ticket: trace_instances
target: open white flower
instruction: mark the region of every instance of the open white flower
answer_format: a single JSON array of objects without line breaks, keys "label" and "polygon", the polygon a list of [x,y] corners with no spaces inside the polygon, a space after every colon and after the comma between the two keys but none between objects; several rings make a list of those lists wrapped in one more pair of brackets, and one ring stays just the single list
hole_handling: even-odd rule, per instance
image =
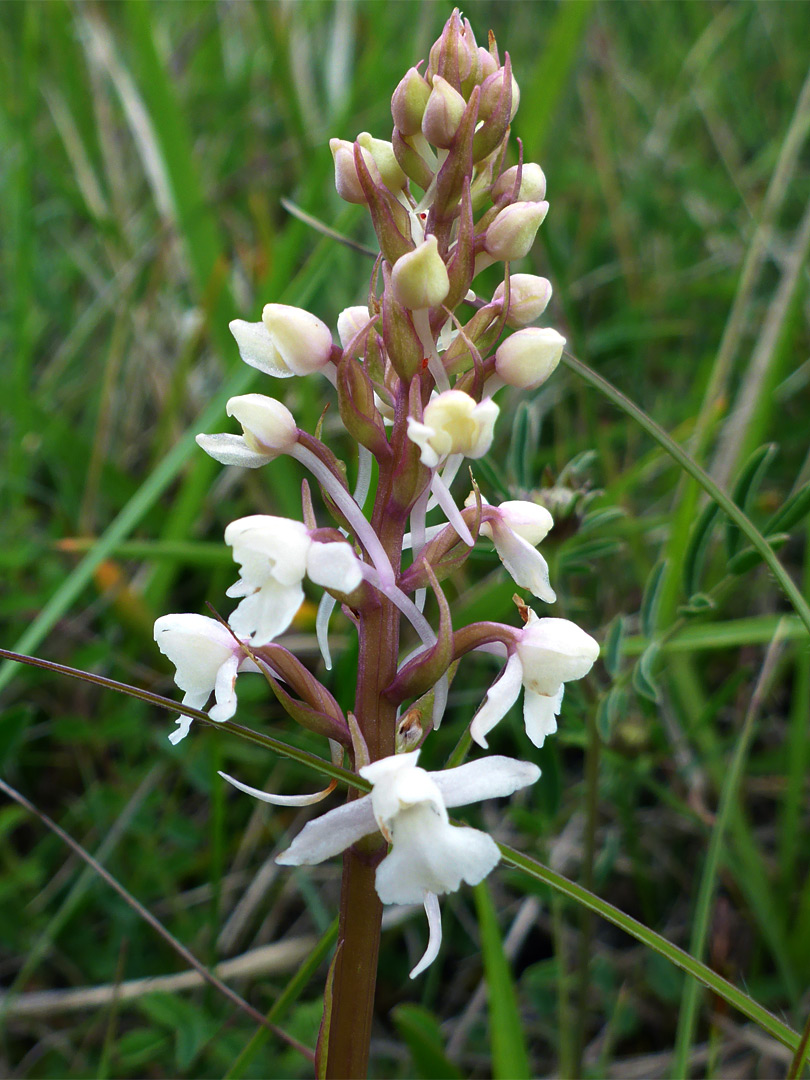
[{"label": "open white flower", "polygon": [[320,319],[305,310],[284,304],[266,304],[263,310],[261,322],[253,323],[238,319],[231,322],[229,327],[237,343],[242,360],[250,366],[276,378],[287,378],[297,375],[307,375],[325,366],[331,358],[332,342],[330,330]]},{"label": "open white flower", "polygon": [[236,635],[248,639],[256,646],[268,643],[288,628],[304,598],[302,583],[305,574],[315,583],[344,594],[351,593],[363,579],[362,564],[348,543],[314,541],[305,524],[294,520],[266,515],[252,515],[230,523],[225,531],[225,542],[232,547],[235,561],[240,564],[240,580],[227,590],[228,597],[244,597],[229,619]]},{"label": "open white flower", "polygon": [[382,902],[399,904],[424,903],[431,931],[426,952],[411,974],[412,979],[424,970],[437,955],[441,940],[441,927],[437,896],[458,890],[462,881],[475,885],[485,878],[500,859],[500,851],[490,836],[473,828],[450,825],[446,809],[485,799],[506,796],[537,781],[541,771],[534,764],[494,755],[453,769],[430,773],[418,767],[419,750],[382,759],[362,768],[359,774],[373,784],[372,793],[347,803],[308,823],[276,861],[284,865],[313,865],[340,853],[367,835],[379,831],[393,846],[376,871],[376,888]]},{"label": "open white flower", "polygon": [[409,416],[407,436],[421,449],[420,461],[429,468],[434,468],[451,454],[460,454],[471,459],[480,458],[487,453],[492,443],[495,422],[499,411],[497,404],[488,397],[478,404],[471,396],[460,390],[449,390],[434,396],[425,408],[422,422]]},{"label": "open white flower", "polygon": [[[552,604],[556,599],[556,595],[550,584],[548,563],[535,546],[542,541],[553,526],[553,518],[546,508],[535,503],[519,500],[506,501],[493,508],[484,500],[486,508],[479,534],[491,538],[503,565],[518,586],[527,590],[540,599]],[[475,496],[472,492],[465,501],[466,506],[476,506]]]},{"label": "open white flower", "polygon": [[[186,692],[182,703],[197,709],[204,708],[213,690],[216,703],[209,711],[209,717],[216,722],[226,721],[234,715],[237,703],[235,684],[237,673],[241,671],[259,671],[258,667],[243,651],[229,630],[215,619],[193,613],[164,615],[154,625],[154,637],[159,649],[176,667],[175,680],[179,688]],[[192,721],[190,717],[182,716],[177,719],[178,728],[168,736],[174,745],[188,734]]]},{"label": "open white flower", "polygon": [[220,463],[250,468],[258,468],[283,453],[289,453],[297,443],[298,431],[293,415],[280,401],[260,394],[248,394],[230,398],[226,405],[227,415],[236,417],[243,429],[243,436],[228,433],[214,434],[197,434],[196,441],[203,450]]},{"label": "open white flower", "polygon": [[473,720],[470,731],[473,739],[484,748],[488,747],[486,736],[517,700],[520,690],[524,688],[524,722],[527,735],[536,747],[542,747],[546,736],[557,731],[556,718],[560,711],[565,682],[582,678],[588,673],[599,654],[599,645],[593,638],[571,621],[557,618],[538,618],[534,612],[529,612],[529,619],[500,676],[489,690],[481,707]]}]

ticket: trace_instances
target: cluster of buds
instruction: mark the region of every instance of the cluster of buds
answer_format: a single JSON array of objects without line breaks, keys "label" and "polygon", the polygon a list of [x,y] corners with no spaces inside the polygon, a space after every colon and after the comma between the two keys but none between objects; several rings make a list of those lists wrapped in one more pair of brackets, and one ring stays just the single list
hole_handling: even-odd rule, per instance
[{"label": "cluster of buds", "polygon": [[[376,835],[376,889],[383,903],[425,903],[431,940],[414,976],[435,957],[441,937],[437,897],[483,879],[498,861],[498,848],[487,835],[449,823],[448,807],[511,793],[539,778],[536,765],[503,757],[484,757],[458,768],[428,774],[416,764],[422,743],[443,718],[451,666],[476,648],[502,655],[507,662],[469,726],[479,746],[525,688],[525,730],[536,747],[556,728],[565,683],[586,675],[599,653],[595,640],[569,620],[539,616],[521,601],[522,628],[488,621],[455,629],[441,582],[462,565],[479,538],[492,544],[514,583],[548,605],[555,600],[546,561],[536,548],[554,525],[548,510],[525,500],[490,505],[477,488],[459,502],[451,489],[464,459],[482,458],[492,444],[499,408],[492,395],[505,385],[532,391],[547,379],[559,361],[565,341],[554,329],[535,327],[551,296],[549,281],[533,274],[510,274],[510,263],[527,255],[547,211],[545,174],[536,163],[508,164],[510,125],[520,98],[507,53],[501,63],[493,36],[487,49],[477,46],[469,23],[455,11],[432,49],[425,73],[411,67],[392,94],[392,140],[361,134],[354,142],[331,140],[339,196],[367,207],[380,247],[365,305],[348,308],[337,317],[338,346],[326,324],[305,310],[267,303],[260,322],[230,324],[243,361],[274,379],[322,373],[336,390],[340,417],[358,452],[355,483],[322,440],[300,429],[286,406],[260,392],[232,398],[226,407],[243,434],[199,435],[199,446],[222,464],[258,469],[283,453],[298,461],[317,484],[332,525],[318,527],[307,480],[303,480],[303,522],[256,514],[233,522],[224,533],[241,573],[227,595],[241,598],[227,625],[199,615],[166,615],[155,624],[156,643],[175,665],[185,703],[201,708],[214,693],[211,720],[227,720],[236,710],[235,680],[245,670],[262,672],[290,717],[329,739],[336,762],[348,754],[352,766],[373,790],[308,824],[278,862],[295,865],[316,863]],[[360,634],[357,692],[353,710],[345,712],[314,674],[277,640],[288,629],[303,599],[305,578],[322,590],[316,630],[327,670],[331,665],[328,636],[331,613],[339,603]],[[472,288],[478,273],[503,263],[503,277],[490,299],[479,299]],[[240,789],[268,802],[296,805],[314,798],[269,795],[226,777]],[[428,589],[437,599],[437,626],[424,615]],[[185,737],[191,720],[181,718],[172,742]]]}]

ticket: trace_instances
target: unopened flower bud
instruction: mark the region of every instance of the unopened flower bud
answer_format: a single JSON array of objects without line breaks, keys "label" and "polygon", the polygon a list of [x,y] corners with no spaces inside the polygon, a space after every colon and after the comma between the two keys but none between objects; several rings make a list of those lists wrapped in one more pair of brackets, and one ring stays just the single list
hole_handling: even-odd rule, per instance
[{"label": "unopened flower bud", "polygon": [[329,328],[318,318],[305,310],[287,305],[273,303],[265,305],[262,314],[262,321],[269,334],[273,346],[284,365],[295,375],[305,375],[324,367],[331,357],[332,337]]},{"label": "unopened flower bud", "polygon": [[[516,274],[509,277],[509,309],[506,324],[513,328],[520,328],[528,326],[536,320],[545,310],[551,297],[552,287],[547,278],[529,274]],[[503,299],[505,292],[505,282],[498,285],[493,296],[493,301]]]},{"label": "unopened flower bud", "polygon": [[[354,156],[354,145],[346,140],[332,138],[329,145],[333,156],[335,168],[335,185],[339,196],[347,202],[363,205],[368,203],[358,176]],[[367,149],[362,149],[363,156],[370,173],[375,179],[381,179],[377,166],[371,154]]]},{"label": "unopened flower bud", "polygon": [[[370,318],[366,305],[358,305],[346,308],[339,315],[337,321],[337,329],[341,346],[345,350],[353,339],[367,326]],[[359,354],[362,353],[362,346]]]},{"label": "unopened flower bud", "polygon": [[[503,92],[503,86],[505,75],[505,68],[499,68],[485,79],[481,86],[481,95],[479,107],[479,119],[487,119],[496,108]],[[513,119],[518,107],[520,98],[520,91],[514,76],[510,75],[511,81],[511,105],[509,119]]]},{"label": "unopened flower bud", "polygon": [[520,186],[517,192],[513,195],[518,173],[518,167],[514,166],[503,172],[494,185],[491,192],[493,203],[504,197],[512,197],[517,201],[525,201],[532,202],[544,200],[546,192],[546,179],[542,169],[537,163],[529,162],[522,165]]},{"label": "unopened flower bud", "polygon": [[485,248],[489,255],[499,260],[508,261],[524,257],[531,248],[537,231],[548,211],[548,203],[544,201],[537,202],[517,202],[502,209],[486,231],[485,240]]},{"label": "unopened flower bud", "polygon": [[370,153],[378,169],[382,181],[391,192],[401,191],[405,186],[407,177],[396,159],[391,142],[374,138],[367,132],[362,132],[357,138],[357,143],[366,151]]},{"label": "unopened flower bud", "polygon": [[482,82],[498,70],[498,66],[496,61],[488,49],[481,47],[478,48],[479,66],[479,75]]},{"label": "unopened flower bud", "polygon": [[432,307],[442,303],[448,294],[450,285],[446,267],[438,251],[436,235],[430,235],[413,250],[399,258],[394,266],[392,274],[392,286],[395,298],[404,307],[414,310]]},{"label": "unopened flower bud", "polygon": [[415,67],[412,67],[399,83],[392,96],[391,109],[395,125],[402,135],[407,136],[418,134],[421,130],[422,120],[431,92],[430,85]]},{"label": "unopened flower bud", "polygon": [[230,398],[226,404],[226,414],[235,417],[243,429],[245,442],[250,449],[258,453],[274,457],[280,454],[289,452],[298,440],[298,431],[294,418],[288,409],[279,400],[260,394],[248,394]]},{"label": "unopened flower bud", "polygon": [[431,144],[440,148],[449,148],[460,124],[466,108],[466,103],[462,95],[440,76],[436,74],[433,81],[433,87],[422,120],[422,132]]},{"label": "unopened flower bud", "polygon": [[566,339],[552,328],[530,328],[515,332],[501,344],[495,354],[495,370],[504,383],[527,390],[536,389],[550,376],[559,363]]}]

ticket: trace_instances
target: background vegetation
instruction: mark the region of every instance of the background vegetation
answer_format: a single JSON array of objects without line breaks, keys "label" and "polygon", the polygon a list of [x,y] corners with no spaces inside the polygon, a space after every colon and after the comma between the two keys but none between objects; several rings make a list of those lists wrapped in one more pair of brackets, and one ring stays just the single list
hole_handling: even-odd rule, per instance
[{"label": "background vegetation", "polygon": [[[299,472],[281,461],[259,476],[222,469],[193,449],[194,432],[223,430],[226,397],[266,385],[241,365],[226,323],[276,299],[308,307],[332,325],[342,307],[362,301],[371,262],[289,215],[282,197],[361,242],[371,239],[362,215],[334,195],[328,137],[390,133],[389,96],[401,73],[425,54],[450,8],[423,2],[7,3],[0,12],[0,208],[2,224],[2,645],[162,693],[177,693],[151,638],[156,615],[219,606],[235,574],[221,532],[229,520],[250,512],[297,514]],[[577,375],[562,368],[526,408],[504,408],[492,457],[476,472],[488,498],[531,494],[551,504],[559,523],[544,545],[563,614],[599,636],[604,658],[586,682],[568,689],[560,733],[538,756],[545,776],[526,797],[465,815],[680,945],[801,1033],[810,1009],[807,740],[810,670],[806,632],[768,570],[649,433]],[[778,557],[806,594],[810,579],[803,495],[781,521],[772,519],[809,478],[807,249],[810,244],[806,5],[785,3],[470,2],[465,9],[481,42],[490,26],[510,55],[523,92],[514,130],[548,173],[551,210],[530,266],[555,284],[549,322],[567,335],[571,352],[617,386],[703,462],[765,534],[787,534]],[[199,724],[177,749],[166,741],[172,715],[96,686],[10,664],[1,669],[0,774],[69,832],[205,963],[233,960],[223,977],[292,1036],[312,1048],[320,1016],[325,946],[304,966],[337,911],[339,862],[292,874],[271,862],[307,813],[256,806],[218,782],[217,767],[278,792],[316,789],[313,771]],[[503,866],[477,894],[463,889],[444,905],[445,947],[428,976],[411,985],[406,974],[424,942],[423,918],[404,917],[383,934],[373,1071],[378,1076],[685,1075],[771,1076],[786,1072],[795,1050],[678,971],[667,959],[543,884]],[[0,807],[0,980],[5,987],[0,1070],[6,1076],[305,1076],[310,1064],[277,1037],[249,1044],[257,1024],[213,990],[133,980],[177,975],[189,965],[33,815],[5,797]],[[453,599],[457,626],[481,616],[514,620],[509,582],[483,549]],[[494,675],[487,663],[465,665],[427,764],[440,768]],[[243,679],[237,720],[321,754],[281,713],[259,680]],[[316,378],[283,387],[300,424],[313,428],[331,390]],[[350,628],[334,623],[343,641],[331,688],[346,703],[353,688]],[[495,751],[530,757],[517,710],[492,736]],[[293,628],[297,643],[317,662],[310,605]],[[333,409],[325,428],[342,450]]]}]

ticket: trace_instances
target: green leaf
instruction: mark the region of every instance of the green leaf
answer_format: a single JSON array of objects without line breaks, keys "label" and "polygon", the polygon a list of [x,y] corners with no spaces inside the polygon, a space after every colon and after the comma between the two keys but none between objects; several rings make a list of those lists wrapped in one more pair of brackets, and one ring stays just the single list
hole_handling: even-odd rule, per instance
[{"label": "green leaf", "polygon": [[762,530],[767,534],[783,532],[789,532],[791,528],[805,517],[810,510],[810,481],[788,498],[781,508],[768,521]]},{"label": "green leaf", "polygon": [[708,611],[715,609],[716,604],[712,597],[703,592],[697,592],[690,596],[687,603],[678,608],[678,614],[686,617],[690,617],[706,613]]},{"label": "green leaf", "polygon": [[607,507],[592,511],[584,515],[579,525],[578,531],[580,535],[599,530],[616,521],[626,517],[626,512],[621,507]]},{"label": "green leaf", "polygon": [[504,952],[495,909],[485,881],[474,887],[488,997],[489,1021],[493,1077],[497,1080],[527,1080],[531,1075],[521,1019],[511,970]]},{"label": "green leaf", "polygon": [[610,675],[615,679],[620,674],[622,645],[625,634],[626,621],[624,616],[619,614],[611,621],[606,632],[603,650],[603,662]]},{"label": "green leaf", "polygon": [[539,430],[535,412],[530,402],[521,401],[515,412],[508,458],[509,472],[514,476],[519,487],[524,490],[531,486],[532,478],[532,465],[538,444]]},{"label": "green leaf", "polygon": [[[747,547],[742,551],[737,553],[728,563],[728,569],[730,573],[738,575],[745,573],[763,560],[759,551],[752,547]],[[775,534],[765,538],[773,550],[777,550],[790,538],[788,533]]]},{"label": "green leaf", "polygon": [[691,596],[699,590],[701,578],[711,536],[720,513],[720,506],[715,502],[709,502],[704,508],[690,531],[683,563],[683,584],[686,595]]},{"label": "green leaf", "polygon": [[624,687],[614,685],[600,700],[597,708],[596,723],[598,733],[603,742],[609,743],[616,725],[623,716],[627,713],[628,695]]},{"label": "green leaf", "polygon": [[640,611],[640,625],[642,634],[651,638],[655,631],[657,613],[661,592],[661,586],[666,566],[666,560],[661,560],[656,563],[646,581]]},{"label": "green leaf", "polygon": [[410,1051],[415,1069],[414,1076],[422,1080],[460,1080],[464,1075],[446,1056],[444,1050],[444,1042],[438,1020],[433,1014],[421,1006],[406,1004],[396,1007],[391,1013],[398,1032]]},{"label": "green leaf", "polygon": [[660,702],[660,693],[653,672],[660,650],[660,645],[657,641],[653,641],[647,647],[640,657],[633,671],[632,682],[636,691],[643,696],[656,704]]},{"label": "green leaf", "polygon": [[[748,510],[758,490],[762,480],[777,450],[776,444],[770,443],[759,447],[750,457],[741,470],[735,483],[732,495],[733,501],[744,511]],[[731,559],[737,552],[742,539],[739,527],[731,521],[727,521],[725,531],[727,557]]]}]

